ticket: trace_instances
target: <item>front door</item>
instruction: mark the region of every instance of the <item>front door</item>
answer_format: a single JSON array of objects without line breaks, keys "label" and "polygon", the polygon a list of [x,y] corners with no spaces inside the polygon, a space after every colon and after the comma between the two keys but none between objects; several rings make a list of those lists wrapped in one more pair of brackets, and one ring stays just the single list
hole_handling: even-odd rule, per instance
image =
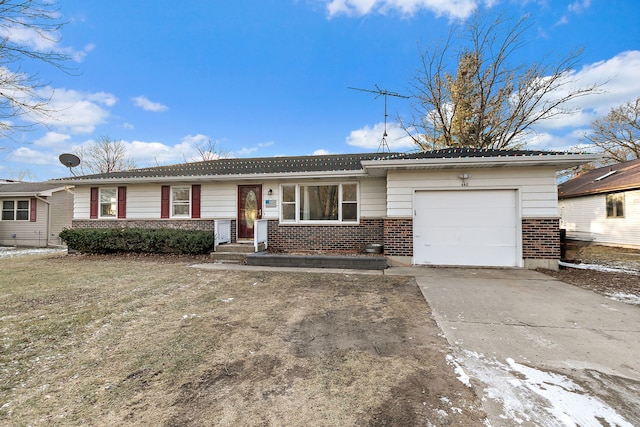
[{"label": "front door", "polygon": [[262,213],[261,209],[262,203],[261,197],[262,191],[262,185],[240,185],[238,188],[238,239],[252,239],[254,236],[254,226],[255,220],[260,219]]}]

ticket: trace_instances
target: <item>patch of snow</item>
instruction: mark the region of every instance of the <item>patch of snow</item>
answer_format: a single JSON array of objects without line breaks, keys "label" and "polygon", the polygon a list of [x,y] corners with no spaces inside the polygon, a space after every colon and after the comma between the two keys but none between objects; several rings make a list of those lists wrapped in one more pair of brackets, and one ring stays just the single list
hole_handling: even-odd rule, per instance
[{"label": "patch of snow", "polygon": [[634,305],[640,305],[640,295],[621,293],[623,292],[613,292],[615,293],[611,293],[607,294],[608,297],[614,300]]},{"label": "patch of snow", "polygon": [[615,268],[594,264],[575,264],[559,261],[559,265],[565,267],[579,269],[596,270],[594,271],[608,272],[623,273],[636,275],[640,275],[639,271],[629,268]]},{"label": "patch of snow", "polygon": [[465,372],[464,370],[455,358],[451,355],[447,355],[446,358],[447,363],[454,366],[454,371],[457,376],[457,379],[468,387],[471,387],[470,378]]},{"label": "patch of snow", "polygon": [[559,374],[544,371],[520,364],[509,357],[504,364],[494,358],[490,359],[476,353],[464,350],[459,357],[452,362],[464,366],[469,375],[483,383],[483,399],[490,399],[500,404],[503,411],[501,418],[512,420],[519,424],[526,422],[537,425],[554,426],[594,426],[609,425],[623,427],[633,426],[623,418],[611,407],[581,387],[569,378]]},{"label": "patch of snow", "polygon": [[231,297],[232,298],[228,298],[222,299],[219,301],[226,303],[232,302],[235,299]]},{"label": "patch of snow", "polygon": [[41,254],[48,254],[61,252],[65,252],[67,250],[63,248],[28,248],[4,247],[0,247],[0,258],[13,257],[28,255]]}]

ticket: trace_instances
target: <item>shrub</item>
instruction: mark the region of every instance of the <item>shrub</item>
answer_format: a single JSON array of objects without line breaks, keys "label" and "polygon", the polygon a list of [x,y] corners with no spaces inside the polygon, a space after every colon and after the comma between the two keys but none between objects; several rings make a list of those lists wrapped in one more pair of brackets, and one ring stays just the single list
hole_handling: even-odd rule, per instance
[{"label": "shrub", "polygon": [[126,253],[173,254],[180,255],[184,254],[193,255],[209,253],[212,249],[214,237],[211,231],[180,230],[172,229],[115,228],[100,229],[96,228],[77,228],[69,229],[65,228],[60,234],[60,238],[66,243],[69,249],[84,253],[101,254]]}]

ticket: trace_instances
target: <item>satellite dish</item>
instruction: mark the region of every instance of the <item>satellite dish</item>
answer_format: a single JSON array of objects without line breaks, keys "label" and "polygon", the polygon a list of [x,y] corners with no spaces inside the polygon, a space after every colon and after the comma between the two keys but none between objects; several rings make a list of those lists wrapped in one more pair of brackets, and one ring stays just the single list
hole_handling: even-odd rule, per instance
[{"label": "satellite dish", "polygon": [[80,163],[80,158],[77,156],[73,154],[69,153],[64,153],[59,156],[59,160],[62,164],[70,169],[71,173],[75,176],[75,175],[72,170],[72,168],[78,166]]}]

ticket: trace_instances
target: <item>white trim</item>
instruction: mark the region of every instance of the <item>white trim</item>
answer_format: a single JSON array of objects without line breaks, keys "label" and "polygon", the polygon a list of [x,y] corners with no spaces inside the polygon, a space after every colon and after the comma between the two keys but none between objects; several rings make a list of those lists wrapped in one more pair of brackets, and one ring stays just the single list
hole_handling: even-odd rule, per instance
[{"label": "white trim", "polygon": [[[281,195],[280,206],[278,212],[279,225],[356,225],[360,223],[360,211],[361,207],[360,192],[360,184],[358,181],[330,182],[321,182],[297,183],[283,183],[279,185],[279,194]],[[315,186],[338,186],[338,220],[302,220],[300,217],[300,187],[312,187]],[[343,220],[343,197],[343,185],[356,185],[356,220]],[[295,199],[294,203],[295,215],[295,220],[284,220],[282,213],[284,205],[291,205],[291,202],[283,202],[283,196],[284,192],[283,187],[295,187]]]},{"label": "white trim", "polygon": [[[176,185],[174,186],[170,186],[170,199],[169,204],[170,214],[170,218],[182,219],[187,218],[192,218],[192,185]],[[184,214],[174,215],[174,189],[186,189],[188,192],[188,197],[187,201],[186,206],[188,206],[188,213]],[[179,206],[185,206],[185,203],[180,203]]]},{"label": "white trim", "polygon": [[[98,219],[117,219],[118,199],[118,191],[117,187],[99,187],[98,196]],[[103,216],[102,213],[102,192],[106,190],[111,190],[115,191],[115,199],[111,203],[114,209],[113,211],[113,215]]]}]

